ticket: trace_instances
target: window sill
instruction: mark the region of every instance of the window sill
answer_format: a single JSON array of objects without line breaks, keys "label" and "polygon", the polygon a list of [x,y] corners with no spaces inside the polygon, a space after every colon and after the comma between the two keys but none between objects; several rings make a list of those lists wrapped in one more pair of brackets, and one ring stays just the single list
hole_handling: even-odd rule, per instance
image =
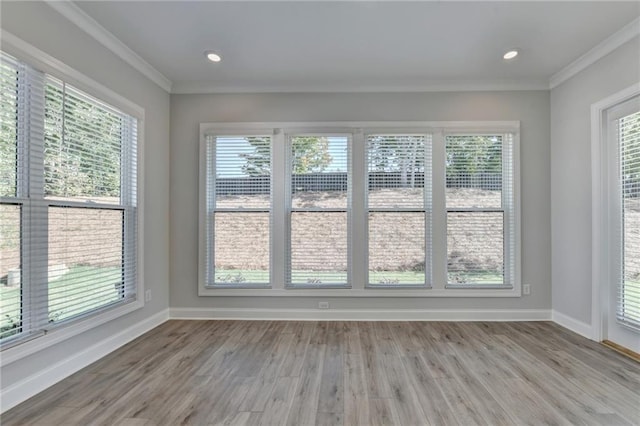
[{"label": "window sill", "polygon": [[141,300],[137,300],[108,310],[94,316],[90,316],[84,319],[73,322],[68,325],[58,328],[38,337],[26,340],[5,349],[0,352],[0,367],[3,367],[14,362],[78,335],[110,321],[142,308],[145,304]]},{"label": "window sill", "polygon": [[466,288],[451,289],[413,288],[357,289],[320,289],[316,288],[294,289],[217,289],[199,287],[199,296],[212,297],[306,297],[359,297],[363,298],[370,297],[384,297],[388,298],[397,297],[401,298],[406,297],[414,298],[419,297],[429,298],[434,297],[467,297],[471,298],[478,297],[521,297],[520,287],[497,289],[472,289]]}]

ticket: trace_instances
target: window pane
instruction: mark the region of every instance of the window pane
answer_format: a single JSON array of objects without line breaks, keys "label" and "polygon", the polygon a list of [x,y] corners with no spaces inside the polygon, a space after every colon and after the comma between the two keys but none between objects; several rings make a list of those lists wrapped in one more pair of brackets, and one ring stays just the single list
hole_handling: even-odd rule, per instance
[{"label": "window pane", "polygon": [[95,202],[120,204],[122,138],[124,129],[122,115],[114,111],[100,102],[54,79],[49,77],[45,88],[45,142],[44,149],[45,159],[45,194],[47,198],[61,200],[90,200]]},{"label": "window pane", "polygon": [[503,212],[473,212],[471,213],[447,213],[447,220],[448,283],[455,284],[503,284],[503,223]]},{"label": "window pane", "polygon": [[502,136],[479,136],[446,136],[446,208],[502,208]]},{"label": "window pane", "polygon": [[621,291],[621,299],[619,316],[624,320],[631,321],[640,326],[640,112],[625,117],[620,119],[619,128],[622,185],[621,192],[623,200],[623,257],[623,279]]},{"label": "window pane", "polygon": [[319,286],[347,284],[348,253],[347,234],[347,212],[291,212],[291,285],[315,285]]},{"label": "window pane", "polygon": [[369,213],[369,283],[373,285],[425,285],[425,213]]},{"label": "window pane", "polygon": [[214,244],[215,284],[224,285],[268,284],[270,280],[269,272],[270,252],[269,244],[270,238],[270,220],[269,213],[253,212],[231,212],[227,213],[216,212],[214,216]]},{"label": "window pane", "polygon": [[291,178],[292,208],[347,208],[348,168],[348,138],[344,136],[331,137],[317,136],[296,136],[291,139],[292,149],[292,173]]},{"label": "window pane", "polygon": [[21,206],[1,204],[0,209],[0,340],[22,332],[21,291],[21,233],[20,229],[21,219]]},{"label": "window pane", "polygon": [[429,169],[431,164],[424,164],[431,161],[425,155],[427,141],[425,135],[402,135],[398,136],[384,135],[370,135],[367,139],[368,163],[368,202],[369,208],[409,208],[424,209],[425,168]]},{"label": "window pane", "polygon": [[48,226],[48,256],[48,310],[49,322],[56,322],[95,310],[124,298],[123,261],[123,210],[111,210],[56,207],[51,207],[49,211]]},{"label": "window pane", "polygon": [[271,185],[270,181],[271,171],[271,141],[269,137],[217,137],[215,143],[215,208],[269,208]]},{"label": "window pane", "polygon": [[2,100],[0,103],[0,196],[5,197],[11,197],[16,196],[17,166],[17,117],[18,113],[17,98],[17,92],[18,74],[16,66],[10,58],[2,53],[0,64],[0,92]]}]

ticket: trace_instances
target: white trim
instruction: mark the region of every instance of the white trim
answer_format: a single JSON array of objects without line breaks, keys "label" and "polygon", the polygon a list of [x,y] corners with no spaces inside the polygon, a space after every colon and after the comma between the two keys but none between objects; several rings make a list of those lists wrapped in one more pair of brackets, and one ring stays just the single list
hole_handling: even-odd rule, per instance
[{"label": "white trim", "polygon": [[73,337],[108,322],[141,308],[144,306],[143,295],[139,295],[140,299],[115,308],[106,310],[104,313],[88,316],[84,319],[75,321],[66,326],[62,326],[42,336],[29,340],[6,349],[0,352],[0,367],[4,367],[16,361]]},{"label": "white trim", "polygon": [[273,285],[272,288],[246,288],[234,289],[203,287],[199,286],[198,296],[243,297],[329,297],[365,298],[369,297],[380,298],[399,298],[444,297],[448,298],[471,297],[475,298],[480,297],[498,298],[507,297],[516,298],[521,296],[519,289],[515,287],[476,289],[462,287],[458,288],[439,289],[427,287],[409,288],[381,288],[369,287],[362,289],[357,289],[353,287],[347,287],[336,289],[308,288],[290,288],[278,290],[279,286]]},{"label": "white trim", "polygon": [[48,5],[62,15],[119,57],[170,94],[172,87],[172,82],[160,72],[147,62],[112,33],[106,29],[79,7],[71,1],[57,1],[45,0]]},{"label": "white trim", "polygon": [[598,44],[581,56],[550,77],[548,89],[553,89],[577,74],[602,58],[615,50],[622,45],[640,34],[640,17],[635,19],[621,29]]},{"label": "white trim", "polygon": [[175,81],[172,86],[171,94],[220,94],[243,93],[400,93],[479,91],[520,91],[549,90],[549,83],[545,80],[532,79],[509,81],[502,80],[488,81],[428,81],[415,84],[383,84],[377,85],[373,84],[361,85],[357,82],[341,84],[323,84],[289,85],[257,84],[249,85],[223,86],[216,82],[200,81]]},{"label": "white trim", "polygon": [[160,325],[169,319],[169,310],[166,309],[134,325],[91,346],[86,349],[55,364],[48,366],[16,383],[0,390],[0,412],[4,412],[60,381],[119,348],[145,333]]},{"label": "white trim", "polygon": [[603,337],[603,311],[601,305],[603,300],[607,300],[608,296],[601,284],[608,279],[609,269],[608,261],[609,257],[608,242],[609,240],[605,231],[608,227],[607,175],[603,171],[603,160],[606,156],[607,148],[607,137],[603,134],[605,127],[603,114],[609,108],[623,102],[640,93],[640,81],[626,88],[591,105],[591,160],[592,182],[592,275],[591,339],[601,341]]},{"label": "white trim", "polygon": [[263,132],[272,132],[274,128],[286,131],[294,131],[311,128],[321,131],[331,129],[337,132],[356,131],[381,132],[408,131],[434,131],[445,126],[448,133],[459,132],[520,132],[520,121],[513,121],[340,121],[318,122],[214,122],[200,123],[200,135],[211,133],[221,135],[234,131],[230,134],[245,134],[249,131],[259,130]]},{"label": "white trim", "polygon": [[544,309],[522,309],[510,310],[480,309],[333,309],[326,310],[312,309],[271,309],[249,308],[198,308],[176,307],[170,309],[170,319],[201,320],[207,319],[228,320],[311,320],[320,321],[324,320],[335,321],[347,320],[368,321],[547,321],[551,319],[551,311]]},{"label": "white trim", "polygon": [[593,339],[593,329],[591,324],[580,321],[559,312],[555,310],[551,310],[551,317],[552,321],[563,327],[568,329],[580,335],[589,339],[595,340],[597,339]]},{"label": "white trim", "polygon": [[5,30],[1,30],[0,37],[2,41],[2,50],[7,53],[28,64],[34,68],[61,79],[75,87],[107,103],[140,120],[144,120],[144,108],[143,108],[103,85],[90,78],[78,71],[11,33]]}]

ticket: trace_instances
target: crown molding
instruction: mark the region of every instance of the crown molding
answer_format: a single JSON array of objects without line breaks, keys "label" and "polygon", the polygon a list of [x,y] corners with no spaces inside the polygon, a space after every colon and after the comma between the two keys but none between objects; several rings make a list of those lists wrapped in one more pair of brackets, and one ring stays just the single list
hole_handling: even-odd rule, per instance
[{"label": "crown molding", "polygon": [[527,80],[519,81],[498,80],[494,81],[431,81],[415,84],[382,84],[378,85],[372,84],[363,85],[353,84],[307,84],[277,85],[263,84],[228,86],[204,81],[177,81],[173,83],[171,94],[221,94],[244,93],[392,93],[415,92],[441,92],[464,91],[524,91],[549,90],[548,82],[541,80]]},{"label": "crown molding", "polygon": [[61,1],[45,0],[48,5],[69,20],[123,60],[166,91],[170,93],[172,88],[172,82],[110,32],[71,1]]},{"label": "crown molding", "polygon": [[549,83],[549,88],[553,89],[615,50],[625,43],[640,35],[640,17],[638,17],[615,33],[610,36],[601,42],[558,72],[551,76]]}]

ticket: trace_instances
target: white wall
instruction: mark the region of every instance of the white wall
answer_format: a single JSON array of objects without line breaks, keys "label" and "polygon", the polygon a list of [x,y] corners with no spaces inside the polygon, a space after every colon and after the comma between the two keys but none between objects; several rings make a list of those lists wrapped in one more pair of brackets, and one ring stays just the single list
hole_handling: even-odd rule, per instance
[{"label": "white wall", "polygon": [[38,2],[2,2],[1,27],[132,101],[145,109],[145,159],[146,167],[144,179],[145,189],[145,271],[145,286],[152,290],[152,301],[146,304],[144,308],[5,366],[0,373],[3,390],[31,376],[35,377],[46,368],[79,353],[84,349],[111,337],[123,330],[167,309],[168,305],[169,221],[169,95],[44,3]]},{"label": "white wall", "polygon": [[262,297],[197,297],[198,225],[198,164],[199,122],[331,121],[422,120],[521,120],[522,204],[522,282],[531,284],[532,295],[521,298],[482,298],[472,299],[450,298],[326,298],[335,309],[369,308],[404,309],[551,309],[550,262],[549,91],[523,91],[517,92],[387,93],[329,93],[171,95],[171,253],[170,306],[178,308],[304,308],[317,309],[317,297],[288,298]]},{"label": "white wall", "polygon": [[552,306],[555,311],[587,324],[591,324],[591,267],[592,263],[591,248],[592,241],[591,236],[592,217],[591,212],[591,135],[590,108],[592,104],[629,86],[640,81],[640,38],[636,37],[551,91],[551,181],[552,253],[552,277],[553,289]]}]

